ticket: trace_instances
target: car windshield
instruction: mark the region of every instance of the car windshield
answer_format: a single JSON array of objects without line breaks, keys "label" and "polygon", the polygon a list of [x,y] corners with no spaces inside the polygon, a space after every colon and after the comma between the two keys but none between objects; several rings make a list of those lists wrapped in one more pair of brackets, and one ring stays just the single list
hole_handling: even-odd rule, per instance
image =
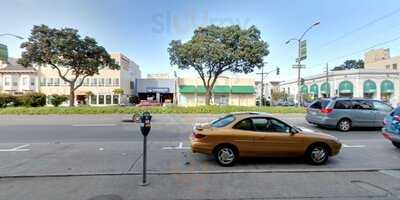
[{"label": "car windshield", "polygon": [[224,127],[231,123],[235,120],[235,117],[232,115],[228,115],[223,117],[212,121],[211,124],[212,127],[219,128]]}]

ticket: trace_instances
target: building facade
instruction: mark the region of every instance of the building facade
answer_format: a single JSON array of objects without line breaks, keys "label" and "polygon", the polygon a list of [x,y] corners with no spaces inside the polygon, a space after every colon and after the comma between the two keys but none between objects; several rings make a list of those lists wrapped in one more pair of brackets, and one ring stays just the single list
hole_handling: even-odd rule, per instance
[{"label": "building facade", "polygon": [[[254,106],[256,102],[255,80],[251,78],[232,78],[221,76],[217,80],[213,89],[212,92],[211,104],[216,105],[224,105],[247,106]],[[205,96],[206,90],[201,79],[193,77],[188,77],[184,78],[178,78],[178,105],[183,106],[196,106],[205,105]]]},{"label": "building facade", "polygon": [[[110,55],[120,66],[120,70],[113,70],[105,68],[99,70],[99,74],[85,78],[82,86],[75,91],[75,103],[78,105],[85,105],[102,106],[107,105],[128,104],[128,97],[134,94],[135,90],[135,80],[141,76],[139,66],[121,53],[115,53]],[[70,89],[69,84],[60,78],[57,71],[48,66],[38,66],[38,78],[40,81],[39,91],[49,96],[54,94],[65,95],[69,95]],[[115,89],[121,89],[124,91],[124,95],[114,94]],[[66,70],[62,68],[62,73],[66,73]],[[77,84],[81,82],[81,79],[77,79]],[[68,102],[64,103],[68,105]]]},{"label": "building facade", "polygon": [[[163,77],[155,76],[160,78],[153,78],[137,79],[136,82],[136,94],[139,98],[141,100],[149,100],[156,101],[162,104],[167,103],[175,103],[176,87],[175,83],[176,81],[177,80],[166,77]],[[152,77],[156,77],[154,76],[149,76]]]},{"label": "building facade", "polygon": [[[377,50],[373,50],[365,54],[365,69],[358,69],[334,71],[330,71],[328,74],[324,73],[304,78],[304,83],[300,88],[301,94],[309,94],[315,98],[322,97],[347,97],[351,98],[355,97],[362,98],[376,99],[384,101],[394,106],[398,105],[400,102],[400,72],[397,68],[397,64],[400,58],[397,57],[391,58],[388,49],[381,49]],[[293,97],[297,94],[298,89],[296,80],[291,81],[287,81],[280,84],[280,90],[285,92]]]},{"label": "building facade", "polygon": [[0,93],[5,93],[13,95],[19,95],[30,92],[35,92],[39,91],[38,78],[38,72],[35,68],[31,67],[26,68],[16,63],[18,59],[8,58],[6,63],[4,60],[0,60]]}]

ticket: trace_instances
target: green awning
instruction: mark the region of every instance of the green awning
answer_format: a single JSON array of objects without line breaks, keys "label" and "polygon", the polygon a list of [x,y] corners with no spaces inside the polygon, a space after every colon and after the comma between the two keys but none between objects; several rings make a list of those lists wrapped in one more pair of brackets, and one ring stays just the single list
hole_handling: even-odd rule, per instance
[{"label": "green awning", "polygon": [[205,94],[207,90],[206,89],[204,86],[197,86],[196,91],[198,94]]},{"label": "green awning", "polygon": [[196,90],[195,86],[191,85],[183,85],[179,87],[179,92],[184,94],[195,93],[196,91]]},{"label": "green awning", "polygon": [[213,90],[211,91],[215,94],[229,94],[231,92],[231,88],[228,86],[214,86]]},{"label": "green awning", "polygon": [[313,95],[318,95],[318,85],[316,84],[312,84],[314,85],[311,85],[310,89],[310,93],[315,94]]},{"label": "green awning", "polygon": [[376,85],[374,81],[368,80],[366,81],[365,81],[363,85],[363,89],[364,93],[368,94],[372,94],[376,92]]},{"label": "green awning", "polygon": [[308,87],[306,85],[302,85],[300,91],[302,92],[300,93],[307,94],[308,92]]},{"label": "green awning", "polygon": [[254,94],[255,92],[255,88],[252,86],[232,86],[231,91],[234,94]]},{"label": "green awning", "polygon": [[330,93],[330,84],[326,82],[321,85],[321,89],[319,90],[321,90],[321,94],[325,94],[329,95]]},{"label": "green awning", "polygon": [[386,80],[382,82],[381,85],[381,93],[393,93],[394,91],[394,85],[392,81]]},{"label": "green awning", "polygon": [[339,94],[346,94],[353,93],[353,84],[349,81],[342,81],[339,85]]}]

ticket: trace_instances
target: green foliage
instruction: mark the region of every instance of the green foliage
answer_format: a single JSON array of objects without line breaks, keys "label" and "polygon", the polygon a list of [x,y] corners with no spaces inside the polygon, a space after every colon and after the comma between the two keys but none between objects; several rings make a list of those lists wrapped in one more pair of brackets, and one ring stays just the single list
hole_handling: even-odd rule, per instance
[{"label": "green foliage", "polygon": [[112,91],[114,95],[124,95],[124,90],[121,88],[117,88]]},{"label": "green foliage", "polygon": [[172,65],[177,65],[179,69],[195,69],[203,82],[204,87],[207,89],[206,96],[206,104],[209,104],[211,96],[211,91],[218,77],[223,73],[227,71],[235,73],[252,73],[255,67],[260,68],[263,66],[263,58],[269,54],[268,48],[268,44],[261,39],[260,31],[254,26],[247,29],[242,29],[237,25],[222,27],[212,25],[205,27],[200,27],[195,30],[192,38],[183,44],[180,40],[172,40],[168,49]]},{"label": "green foliage", "polygon": [[134,95],[135,96],[130,96],[129,99],[129,103],[134,104],[139,104],[140,102],[140,98],[139,97]]},{"label": "green foliage", "polygon": [[[71,100],[70,105],[73,106],[74,102],[73,94],[75,90],[81,87],[86,77],[98,74],[99,69],[106,67],[113,69],[119,69],[119,67],[106,51],[104,47],[98,45],[95,39],[88,37],[83,38],[78,34],[78,30],[70,28],[64,28],[60,29],[50,28],[45,25],[34,26],[28,39],[28,41],[21,44],[21,48],[26,49],[22,54],[22,58],[18,60],[18,63],[26,67],[34,64],[43,65],[48,65],[53,69],[57,70],[59,77],[70,84],[71,94],[70,96]],[[77,82],[79,77],[80,82]]]},{"label": "green foliage", "polygon": [[8,94],[0,94],[0,108],[8,107],[7,106],[7,105],[12,102],[13,102],[13,98],[14,100],[13,96],[12,96]]},{"label": "green foliage", "polygon": [[50,99],[50,102],[53,106],[57,107],[63,103],[68,100],[68,96],[64,95],[61,95],[53,94]]},{"label": "green foliage", "polygon": [[336,71],[352,69],[359,69],[364,68],[364,61],[360,59],[360,60],[356,61],[358,60],[347,60],[341,65],[337,66],[333,69],[332,70],[332,71]]},{"label": "green foliage", "polygon": [[[23,106],[30,107],[42,107],[46,105],[46,95],[42,93],[28,93],[23,95],[16,98],[19,105],[20,102]],[[15,106],[17,106],[16,104]]]},{"label": "green foliage", "polygon": [[288,94],[283,91],[273,91],[271,95],[272,100],[274,101],[287,100],[288,96]]},{"label": "green foliage", "polygon": [[306,102],[312,102],[314,99],[314,95],[309,93],[307,94],[303,94],[303,100]]},{"label": "green foliage", "polygon": [[251,107],[229,106],[210,106],[188,107],[178,107],[174,106],[162,107],[127,107],[111,106],[109,107],[40,107],[36,108],[22,107],[12,107],[0,109],[0,115],[8,114],[27,115],[39,115],[58,114],[62,115],[75,114],[127,114],[131,115],[135,113],[140,113],[146,111],[148,111],[153,114],[221,114],[235,112],[240,112],[251,111],[256,112],[279,113],[304,113],[305,109],[301,107]]}]

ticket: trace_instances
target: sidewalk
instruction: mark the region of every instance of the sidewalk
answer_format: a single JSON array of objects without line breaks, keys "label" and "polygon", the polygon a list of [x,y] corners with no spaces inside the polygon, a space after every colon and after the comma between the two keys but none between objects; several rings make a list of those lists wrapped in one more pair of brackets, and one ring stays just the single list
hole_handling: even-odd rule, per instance
[{"label": "sidewalk", "polygon": [[[107,114],[103,115],[0,115],[0,126],[23,125],[67,125],[74,124],[87,123],[85,124],[94,123],[98,124],[105,123],[110,124],[133,123],[130,121],[132,116],[127,114]],[[157,124],[177,122],[184,123],[207,122],[218,117],[225,115],[226,114],[153,114],[153,118],[152,122]],[[294,114],[274,114],[274,116],[282,118],[302,118],[305,114]]]},{"label": "sidewalk", "polygon": [[23,200],[42,199],[63,200],[67,199],[82,200],[148,200],[157,199],[163,200],[174,199],[293,199],[383,199],[398,199],[400,195],[400,179],[378,172],[326,173],[290,173],[226,174],[198,175],[194,174],[178,175],[152,175],[148,177],[150,184],[145,187],[137,185],[141,179],[141,175],[117,176],[92,176],[45,178],[32,178],[0,179],[0,199],[14,199]]}]

